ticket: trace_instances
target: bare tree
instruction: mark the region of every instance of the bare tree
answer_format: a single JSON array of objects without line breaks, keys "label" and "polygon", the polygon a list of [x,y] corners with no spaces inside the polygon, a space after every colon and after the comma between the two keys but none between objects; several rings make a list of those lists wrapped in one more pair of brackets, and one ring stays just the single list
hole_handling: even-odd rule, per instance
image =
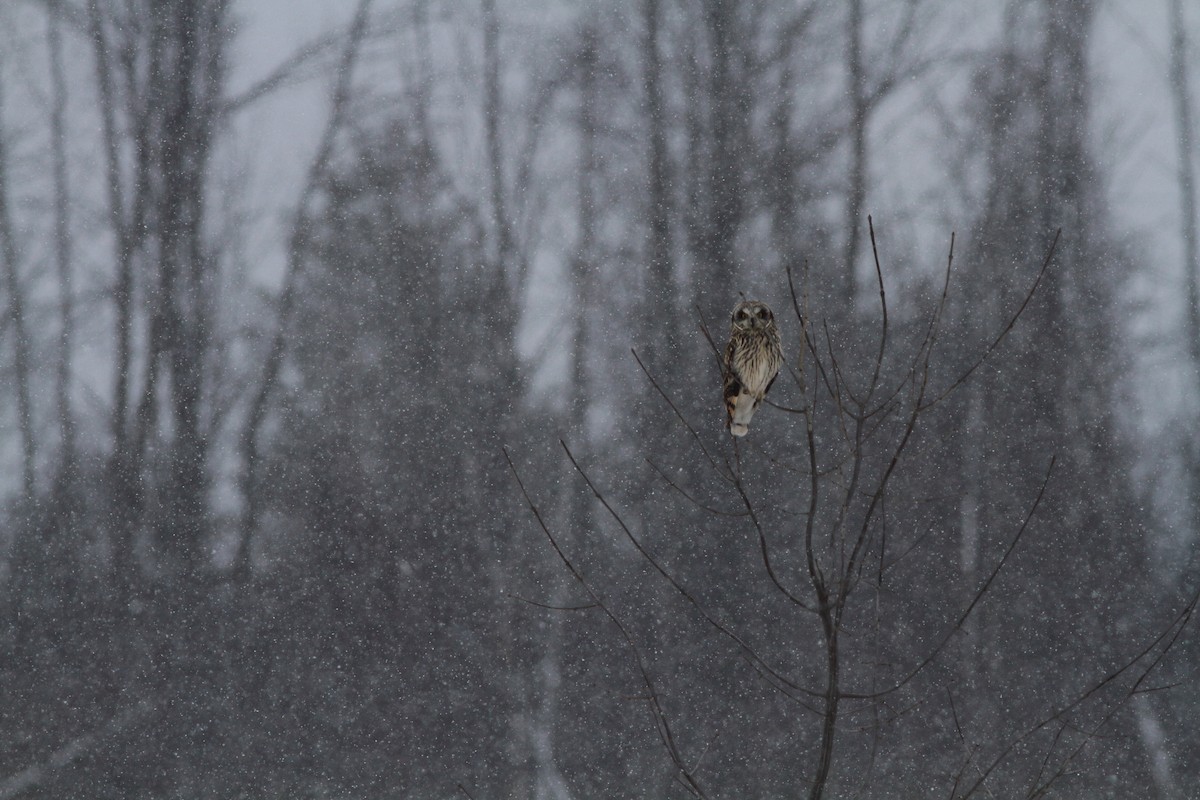
[{"label": "bare tree", "polygon": [[[969,38],[967,82],[921,78],[965,63],[936,42],[948,4],[870,0],[622,0],[599,7],[552,1],[543,20],[512,0],[348,4],[348,25],[320,32],[235,92],[225,77],[240,14],[231,0],[26,0],[14,40],[38,58],[8,57],[0,157],[0,320],[8,440],[14,482],[43,488],[31,515],[13,493],[0,539],[0,683],[11,703],[0,716],[0,794],[269,796],[431,794],[489,797],[1044,796],[1153,785],[1167,796],[1194,774],[1191,687],[1168,691],[1193,658],[1186,570],[1169,598],[1143,571],[1139,551],[1148,540],[1123,424],[1120,282],[1137,264],[1112,238],[1089,142],[1087,53],[1096,0],[1005,0],[1000,34]],[[948,145],[959,145],[969,234],[927,271],[899,242],[869,277],[867,203],[897,186],[883,162],[882,118],[928,122],[926,103],[883,105],[922,93],[944,103]],[[313,79],[329,84],[275,252],[284,278],[273,294],[224,234],[257,226],[260,216],[223,193],[249,169],[233,125],[262,98]],[[747,439],[720,433],[718,333],[710,327],[741,291],[772,303],[789,343],[789,362]],[[90,81],[74,82],[78,43],[91,47]],[[1191,87],[1173,51],[1169,75],[1188,106]],[[527,354],[516,336],[551,331]],[[566,460],[544,432],[561,426]],[[1047,259],[1049,233],[1066,231]]]},{"label": "bare tree", "polygon": [[[953,256],[953,243],[940,296],[904,353],[897,353],[877,251],[876,262],[880,307],[876,355],[859,365],[840,357],[825,327],[806,317],[804,294],[791,284],[800,348],[788,366],[801,407],[775,406],[800,420],[799,426],[774,426],[780,441],[735,440],[717,444],[680,412],[680,405],[648,370],[646,377],[685,427],[695,457],[708,466],[724,488],[712,498],[659,472],[681,499],[746,530],[759,566],[789,620],[786,631],[815,624],[818,636],[792,636],[786,645],[772,639],[758,620],[712,608],[689,579],[685,555],[663,556],[666,544],[636,531],[569,449],[566,456],[625,540],[672,589],[684,607],[749,670],[744,680],[761,680],[815,726],[815,737],[803,737],[816,756],[798,779],[810,799],[871,788],[880,777],[877,764],[890,744],[887,738],[914,705],[955,707],[954,690],[939,677],[966,623],[989,596],[1036,522],[1052,477],[1048,470],[1021,518],[1011,521],[1006,546],[971,587],[961,608],[922,619],[887,600],[892,590],[922,568],[910,554],[930,545],[922,528],[939,520],[914,511],[923,505],[896,479],[947,400],[993,358],[1025,312],[1053,262],[1053,243],[1025,296],[993,338],[959,374],[946,378],[933,368],[943,330]],[[1026,797],[1040,796],[1061,777],[1137,692],[1173,646],[1197,601],[1194,596],[1160,627],[1161,633],[1098,680],[1077,682],[1074,697],[1041,709],[1042,718],[986,751],[971,749],[947,781],[951,797],[964,798],[995,790],[996,785],[1030,786]],[[668,693],[648,651],[652,648],[615,601],[616,588],[598,585],[594,570],[568,551],[570,538],[553,532],[518,474],[520,488],[541,529],[590,604],[612,621],[635,661],[644,699],[675,779],[697,797],[718,796],[724,783],[701,763],[710,745],[687,745],[669,711]],[[740,607],[758,607],[749,583],[742,583]],[[774,506],[782,502],[795,508],[781,518]],[[898,627],[910,633],[899,638],[883,632]],[[780,492],[772,488],[798,480],[796,488]],[[796,453],[804,454],[802,464],[785,464]]]}]

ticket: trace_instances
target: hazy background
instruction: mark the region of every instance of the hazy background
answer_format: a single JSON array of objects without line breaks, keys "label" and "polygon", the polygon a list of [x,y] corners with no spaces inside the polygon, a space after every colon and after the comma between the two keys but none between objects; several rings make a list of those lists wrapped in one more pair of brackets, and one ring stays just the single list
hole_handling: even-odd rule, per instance
[{"label": "hazy background", "polygon": [[[1200,519],[1200,265],[1196,259],[1196,120],[1200,9],[1185,0],[796,0],[466,1],[7,0],[0,16],[0,797],[618,798],[688,796],[688,774],[712,797],[807,797],[828,708],[803,690],[827,679],[820,621],[779,587],[816,606],[801,537],[810,513],[832,570],[845,519],[860,520],[871,554],[845,612],[843,705],[825,797],[1190,797],[1200,783],[1200,641],[1190,620]],[[723,345],[727,313],[743,292],[775,307],[791,364],[737,452],[721,427],[720,377],[702,327]],[[869,384],[882,320],[866,215],[873,218],[890,315],[883,381],[902,387],[920,357],[954,233],[954,270],[928,375],[937,392],[972,374],[905,437],[900,389],[855,440],[836,404]],[[558,560],[530,505],[622,625],[619,630]],[[802,285],[814,348],[806,357],[787,272]],[[1055,470],[1020,545],[1006,555],[1054,456]],[[677,592],[622,533],[622,522],[687,590]],[[561,437],[615,514],[605,510],[566,457]],[[810,510],[809,441],[818,459],[820,501]],[[1059,228],[1054,256],[1030,303],[1022,305]],[[1020,320],[982,364],[976,363],[1020,308]],[[916,677],[882,696],[873,694],[920,663]],[[888,448],[905,441],[893,477]],[[830,386],[837,359],[847,395]]]}]

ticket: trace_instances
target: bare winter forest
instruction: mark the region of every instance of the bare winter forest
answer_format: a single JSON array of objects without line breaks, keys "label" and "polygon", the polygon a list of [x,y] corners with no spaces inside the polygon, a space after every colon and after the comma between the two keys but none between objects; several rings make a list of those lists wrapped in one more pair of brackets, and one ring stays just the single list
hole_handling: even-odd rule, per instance
[{"label": "bare winter forest", "polygon": [[[4,0],[0,5],[0,798],[531,798],[1192,798],[1200,796],[1200,425],[1200,242],[1197,198],[1200,8],[1190,0]],[[744,439],[724,429],[721,358],[733,305],[745,297],[768,302],[781,330],[786,363]]]}]

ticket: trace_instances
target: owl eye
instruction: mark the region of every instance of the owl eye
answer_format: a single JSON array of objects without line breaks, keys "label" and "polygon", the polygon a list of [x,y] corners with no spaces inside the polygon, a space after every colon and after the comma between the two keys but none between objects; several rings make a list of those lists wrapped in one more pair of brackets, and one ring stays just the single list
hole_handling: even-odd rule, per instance
[{"label": "owl eye", "polygon": [[770,310],[764,309],[760,309],[757,313],[758,317],[764,320],[770,318],[771,314]]}]

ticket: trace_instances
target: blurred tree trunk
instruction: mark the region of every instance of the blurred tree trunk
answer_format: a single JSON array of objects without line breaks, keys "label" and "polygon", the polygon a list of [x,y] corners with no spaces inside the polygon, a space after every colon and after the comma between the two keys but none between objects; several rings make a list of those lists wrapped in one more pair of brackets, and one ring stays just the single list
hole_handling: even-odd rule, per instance
[{"label": "blurred tree trunk", "polygon": [[[481,327],[482,339],[493,343],[489,354],[477,353],[472,357],[485,359],[477,367],[484,376],[479,417],[493,420],[490,433],[478,441],[476,453],[467,456],[480,509],[494,509],[510,498],[506,472],[498,443],[506,443],[522,432],[520,404],[524,395],[516,350],[516,331],[523,295],[524,263],[515,240],[510,215],[502,133],[507,130],[502,85],[503,71],[500,18],[495,0],[481,0],[482,22],[482,111],[484,131],[487,211],[491,223],[490,258],[479,284],[479,296],[472,301],[479,318],[471,323]],[[534,779],[534,756],[527,743],[534,707],[526,665],[530,652],[517,620],[522,611],[507,597],[528,573],[527,555],[516,546],[510,530],[500,515],[487,514],[471,525],[483,542],[489,542],[496,551],[489,570],[499,663],[504,671],[496,677],[506,703],[505,774],[496,782],[505,797],[528,798]]]},{"label": "blurred tree trunk", "polygon": [[[642,0],[643,27],[641,69],[648,142],[647,161],[648,243],[648,267],[646,272],[645,303],[642,332],[647,363],[666,387],[675,385],[672,366],[679,358],[678,328],[676,321],[679,298],[674,275],[670,221],[671,208],[669,162],[662,82],[663,70],[660,48],[660,0]],[[653,420],[665,419],[656,413],[650,413]],[[650,409],[657,410],[658,404],[649,404]]]},{"label": "blurred tree trunk", "polygon": [[[958,546],[958,570],[961,580],[960,603],[968,603],[975,592],[985,556],[991,554],[988,536],[995,522],[992,510],[999,493],[993,490],[994,471],[987,455],[988,421],[1003,413],[1003,402],[998,402],[982,380],[964,386],[961,407],[956,409],[953,425],[962,431],[956,454],[961,489],[956,513],[960,528]],[[985,164],[992,170],[1001,171],[1005,163],[1017,157],[1010,151],[1016,139],[1011,130],[1014,110],[1013,95],[1008,81],[1020,80],[1015,39],[1020,36],[1018,3],[1009,3],[1005,9],[994,74],[982,72],[975,80],[987,92],[980,111]],[[963,714],[971,719],[991,719],[995,711],[987,693],[978,690],[987,685],[990,609],[985,606],[967,624],[955,665],[963,696]],[[988,280],[982,275],[967,282],[962,292],[966,303],[956,324],[979,333],[998,329],[1007,298],[1015,291],[1009,280]],[[1005,203],[1012,201],[1001,193],[987,193],[984,207],[976,213],[990,225],[1001,225]],[[966,358],[959,355],[958,369],[966,369]]]},{"label": "blurred tree trunk", "polygon": [[218,113],[225,72],[225,52],[229,38],[224,0],[176,0],[173,4],[147,9],[161,25],[157,32],[164,44],[163,59],[151,65],[152,97],[164,108],[160,127],[156,132],[161,146],[156,171],[159,179],[156,209],[160,265],[159,331],[164,352],[172,434],[171,463],[164,498],[170,510],[160,531],[162,543],[188,570],[206,563],[207,548],[201,542],[207,531],[208,441],[202,415],[206,385],[205,361],[211,346],[210,303],[212,260],[205,243],[206,181],[214,134],[219,127]]},{"label": "blurred tree trunk", "polygon": [[[97,0],[88,0],[88,33],[92,44],[99,109],[101,117],[109,225],[113,231],[115,247],[115,278],[113,286],[114,325],[113,392],[110,426],[113,442],[107,465],[115,573],[117,589],[116,608],[127,609],[134,589],[137,569],[133,557],[134,529],[141,517],[144,493],[141,481],[143,451],[140,431],[148,427],[149,404],[139,403],[131,414],[135,382],[135,265],[144,255],[149,227],[145,224],[150,195],[149,143],[150,110],[141,99],[146,92],[134,76],[122,71],[124,86],[118,86],[118,65],[133,58],[136,43],[127,38],[133,31],[112,23],[112,9]],[[152,397],[157,375],[157,359],[148,358],[144,375],[146,389]],[[122,157],[122,134],[129,137],[133,162],[128,178]],[[126,103],[128,127],[124,132],[118,121],[123,99]],[[109,32],[122,32],[115,38]]]},{"label": "blurred tree trunk", "polygon": [[772,117],[769,168],[763,179],[766,190],[766,201],[772,213],[772,231],[775,248],[784,267],[798,268],[801,260],[796,228],[799,224],[796,182],[800,165],[792,139],[792,126],[795,113],[793,94],[794,71],[792,67],[792,52],[788,45],[781,49],[779,61],[779,77],[776,89],[777,99],[771,110]]},{"label": "blurred tree trunk", "polygon": [[706,84],[710,139],[706,162],[702,165],[707,212],[698,236],[701,276],[697,288],[705,312],[725,314],[734,301],[737,288],[735,242],[744,214],[742,156],[747,143],[745,134],[750,100],[747,96],[748,87],[741,81],[738,61],[744,44],[739,16],[739,4],[733,0],[704,0],[703,7],[704,32],[711,62]]},{"label": "blurred tree trunk", "polygon": [[[1178,146],[1178,183],[1180,195],[1181,230],[1186,309],[1184,339],[1185,351],[1191,363],[1197,398],[1200,397],[1200,234],[1197,229],[1197,191],[1195,175],[1196,143],[1193,127],[1194,121],[1187,58],[1187,41],[1182,0],[1170,0],[1170,85],[1173,103],[1176,139]],[[1187,454],[1193,508],[1197,510],[1192,516],[1196,530],[1200,532],[1200,438],[1193,436]]]},{"label": "blurred tree trunk", "polygon": [[863,17],[862,0],[849,0],[847,4],[847,75],[851,114],[849,135],[850,143],[850,162],[844,228],[845,241],[842,261],[838,274],[840,286],[836,294],[836,302],[847,316],[854,310],[857,291],[857,272],[863,216],[867,190],[867,129],[869,121],[869,111],[863,61]]},{"label": "blurred tree trunk", "polygon": [[[209,171],[214,139],[220,130],[226,53],[232,35],[226,0],[138,0],[117,6],[93,0],[88,4],[88,29],[93,44],[108,186],[108,215],[115,239],[113,449],[108,463],[118,595],[116,612],[125,624],[119,638],[127,644],[115,659],[127,682],[137,677],[166,698],[162,735],[147,746],[144,763],[155,765],[154,790],[164,794],[187,782],[186,772],[196,766],[184,756],[211,731],[216,620],[222,618],[206,580],[210,564],[208,499],[210,480],[207,412],[210,400],[215,261],[205,237]],[[139,530],[151,534],[160,571],[153,588],[142,583],[133,546]],[[152,588],[141,616],[131,615],[134,594]],[[142,650],[149,662],[134,665],[129,654]],[[146,456],[151,447],[163,455],[151,465]]]},{"label": "blurred tree trunk", "polygon": [[[225,56],[231,37],[226,0],[172,0],[147,4],[142,11],[149,20],[150,49],[156,56],[146,66],[148,108],[157,109],[151,128],[154,237],[158,267],[151,319],[151,357],[159,360],[159,387],[166,399],[163,415],[169,422],[168,457],[151,526],[172,582],[158,591],[153,608],[155,651],[153,679],[170,698],[158,759],[169,766],[160,785],[166,793],[188,785],[192,771],[207,768],[203,761],[186,755],[214,733],[217,720],[215,698],[220,659],[213,649],[223,615],[207,581],[210,564],[208,541],[209,441],[203,415],[209,397],[208,364],[212,346],[211,314],[214,261],[205,238],[209,166],[214,137],[221,127],[220,112],[225,76]],[[157,398],[143,396],[143,403],[155,404]]]},{"label": "blurred tree trunk", "polygon": [[646,296],[649,301],[644,316],[647,360],[661,370],[660,377],[671,386],[671,363],[678,358],[677,347],[676,313],[661,313],[663,309],[678,308],[678,289],[674,280],[674,264],[671,255],[671,221],[670,158],[667,153],[667,123],[662,97],[662,60],[659,48],[659,20],[661,13],[659,0],[642,0],[642,90],[645,103],[648,146],[647,153],[647,194],[648,212],[647,247],[649,264],[646,273]]},{"label": "blurred tree trunk", "polygon": [[261,477],[259,473],[262,438],[271,399],[278,386],[279,375],[288,346],[288,337],[302,261],[309,247],[310,208],[327,174],[333,156],[336,139],[346,122],[355,67],[365,37],[373,0],[359,0],[338,60],[328,117],[315,153],[309,165],[305,182],[293,212],[287,243],[285,274],[277,305],[273,331],[263,358],[262,372],[253,395],[238,440],[241,465],[238,482],[243,505],[239,522],[239,534],[233,558],[234,576],[244,583],[250,575],[253,538],[257,531],[263,507]]},{"label": "blurred tree trunk", "polygon": [[491,246],[493,261],[484,277],[486,322],[502,344],[493,363],[500,383],[498,396],[509,409],[503,416],[508,424],[501,427],[506,430],[514,423],[522,384],[519,374],[515,344],[515,333],[523,291],[525,263],[515,241],[509,206],[502,133],[506,129],[501,81],[503,72],[500,43],[500,24],[495,0],[481,0],[483,15],[483,118],[485,139],[488,209],[492,224]]},{"label": "blurred tree trunk", "polygon": [[[12,193],[7,133],[0,126],[0,256],[3,260],[3,274],[4,288],[8,295],[7,310],[12,332],[13,364],[13,384],[16,397],[17,428],[20,440],[21,486],[22,495],[28,503],[34,500],[36,485],[36,445],[32,412],[31,381],[31,347],[25,315],[25,298],[20,273],[21,259],[11,207]],[[0,75],[0,114],[4,107],[4,84]]]},{"label": "blurred tree trunk", "polygon": [[74,341],[74,309],[68,173],[66,117],[67,101],[67,86],[63,65],[61,22],[57,14],[51,12],[47,17],[47,45],[51,83],[50,131],[54,195],[54,252],[59,301],[59,316],[58,359],[55,391],[60,437],[59,464],[55,484],[56,505],[61,505],[74,482],[76,468],[75,421],[71,404],[72,360]]},{"label": "blurred tree trunk", "polygon": [[[117,246],[114,303],[116,311],[113,422],[114,444],[110,467],[121,537],[128,538],[144,511],[145,448],[151,437],[160,437],[159,420],[166,418],[168,466],[153,482],[170,512],[153,521],[165,553],[186,571],[206,558],[200,543],[207,527],[208,443],[204,412],[207,399],[207,359],[212,349],[211,322],[214,263],[204,241],[208,168],[214,135],[220,128],[220,105],[229,28],[225,0],[172,0],[168,3],[137,3],[119,8],[89,3],[89,30],[95,52],[109,196],[109,215]],[[117,550],[129,554],[127,542]]]},{"label": "blurred tree trunk", "polygon": [[[1169,0],[1168,18],[1170,46],[1168,76],[1174,115],[1175,136],[1177,144],[1179,204],[1185,312],[1183,323],[1183,349],[1189,364],[1192,382],[1192,405],[1184,411],[1192,416],[1192,423],[1183,427],[1191,433],[1180,446],[1188,488],[1191,528],[1188,541],[1192,547],[1200,537],[1200,435],[1194,421],[1200,413],[1196,403],[1200,401],[1200,243],[1195,166],[1197,157],[1192,89],[1189,73],[1189,45],[1182,0]],[[1168,800],[1181,796],[1173,765],[1172,750],[1179,754],[1196,745],[1191,711],[1180,713],[1176,710],[1187,706],[1174,698],[1170,701],[1159,700],[1153,694],[1137,697],[1135,710],[1140,738],[1152,767],[1151,771],[1159,796]],[[1177,764],[1182,775],[1195,775],[1195,765],[1182,757]],[[1191,578],[1184,570],[1181,574],[1182,586]],[[1173,729],[1174,736],[1163,736],[1166,725]]]},{"label": "blurred tree trunk", "polygon": [[513,250],[512,229],[508,214],[504,162],[502,147],[503,109],[501,81],[502,67],[500,56],[500,25],[495,0],[482,0],[483,22],[483,110],[489,203],[493,234],[492,241],[496,274],[491,279],[497,286],[498,293],[505,290],[508,270],[513,268]]},{"label": "blurred tree trunk", "polygon": [[578,74],[578,153],[576,194],[578,238],[572,263],[575,296],[570,414],[571,428],[582,441],[586,434],[587,412],[589,404],[588,379],[588,358],[592,346],[590,316],[594,296],[596,261],[596,205],[593,185],[598,171],[596,140],[597,136],[597,99],[596,82],[598,35],[594,20],[583,22],[576,67]]},{"label": "blurred tree trunk", "polygon": [[688,248],[696,263],[691,282],[691,303],[698,303],[705,315],[723,317],[732,305],[738,289],[735,243],[745,212],[744,162],[749,111],[752,102],[742,66],[747,45],[740,17],[742,6],[730,0],[705,0],[689,9],[686,51],[681,69],[685,98],[687,204],[684,213]]},{"label": "blurred tree trunk", "polygon": [[433,132],[430,126],[430,106],[434,88],[434,64],[431,52],[431,33],[429,23],[429,0],[417,0],[411,4],[410,35],[411,33],[415,54],[412,60],[412,80],[415,84],[413,95],[413,101],[416,126],[423,140],[429,142],[433,141]]},{"label": "blurred tree trunk", "polygon": [[[571,377],[566,428],[572,441],[583,447],[588,440],[588,415],[593,396],[593,383],[589,378],[589,361],[596,356],[593,317],[597,300],[599,258],[597,250],[596,220],[597,210],[595,183],[600,172],[597,148],[599,99],[597,80],[600,35],[594,15],[588,14],[581,24],[577,54],[573,66],[578,94],[576,119],[578,151],[576,174],[576,208],[578,236],[571,261],[574,298],[571,344]],[[536,770],[535,796],[564,800],[571,797],[558,763],[557,737],[563,666],[564,612],[550,612],[543,630],[537,692],[537,724],[531,744]],[[585,485],[574,481],[563,488],[566,521],[562,545],[573,549],[589,539],[591,496]],[[550,586],[550,604],[561,607],[569,604],[569,583],[562,571],[553,571],[545,580]]]}]

